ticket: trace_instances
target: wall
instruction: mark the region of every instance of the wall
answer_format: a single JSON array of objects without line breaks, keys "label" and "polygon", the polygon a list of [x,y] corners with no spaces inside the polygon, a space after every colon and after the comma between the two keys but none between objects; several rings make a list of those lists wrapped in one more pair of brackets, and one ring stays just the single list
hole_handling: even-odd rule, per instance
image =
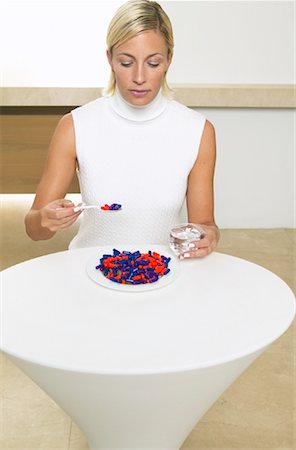
[{"label": "wall", "polygon": [[[160,1],[171,18],[174,27],[176,44],[174,61],[169,72],[169,81],[173,84],[268,84],[285,85],[295,83],[294,1]],[[295,197],[293,164],[295,143],[294,134],[295,113],[293,109],[247,109],[212,108],[202,110],[215,125],[217,134],[218,154],[215,185],[216,191],[216,219],[221,227],[295,227],[293,203]],[[1,41],[7,44],[2,54],[3,86],[85,87],[105,86],[108,77],[108,67],[105,57],[105,35],[108,22],[121,1],[90,1],[60,0],[18,1],[10,0],[1,3],[4,20],[1,27],[3,35]]]},{"label": "wall", "polygon": [[[280,84],[294,82],[293,51],[293,30],[294,26],[293,1],[159,1],[170,17],[174,28],[175,40],[175,58],[169,73],[169,80],[173,83],[229,84],[236,83]],[[2,19],[0,30],[0,40],[4,44],[1,53],[1,64],[3,68],[3,82],[5,86],[38,86],[55,87],[83,86],[88,87],[105,85],[109,71],[105,55],[105,37],[108,24],[114,12],[124,1],[72,0],[5,0],[0,3]]]},{"label": "wall", "polygon": [[250,228],[295,227],[295,137],[293,132],[295,125],[295,113],[290,110],[258,109],[219,109],[202,109],[204,113],[215,126],[217,137],[217,159],[215,183],[216,213],[217,223],[223,228]]}]

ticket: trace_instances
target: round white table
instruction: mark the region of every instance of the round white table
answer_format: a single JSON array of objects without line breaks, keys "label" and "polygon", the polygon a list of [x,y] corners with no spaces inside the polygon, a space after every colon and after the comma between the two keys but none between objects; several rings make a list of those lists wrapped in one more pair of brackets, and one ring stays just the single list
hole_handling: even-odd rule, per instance
[{"label": "round white table", "polygon": [[[263,350],[286,331],[295,316],[295,300],[291,289],[276,275],[257,265],[235,257],[217,253],[200,260],[175,261],[166,286],[140,292],[127,292],[102,286],[89,277],[86,268],[113,247],[97,247],[60,252],[30,260],[2,271],[2,350],[23,370],[58,402],[76,421],[87,435],[92,449],[114,448],[161,449],[178,449],[200,417],[218,397]],[[150,249],[173,257],[166,246],[117,246],[120,250],[143,251]]]}]

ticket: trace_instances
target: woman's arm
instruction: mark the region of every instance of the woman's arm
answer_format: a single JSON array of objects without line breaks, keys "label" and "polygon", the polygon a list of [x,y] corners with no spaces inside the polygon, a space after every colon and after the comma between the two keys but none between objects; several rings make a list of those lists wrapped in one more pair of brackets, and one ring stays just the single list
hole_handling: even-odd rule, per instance
[{"label": "woman's arm", "polygon": [[73,209],[74,205],[69,201],[64,199],[76,170],[76,159],[75,138],[73,120],[71,114],[67,114],[61,118],[55,130],[50,145],[46,165],[40,182],[38,186],[34,202],[30,210],[25,218],[26,232],[33,240],[40,240],[49,239],[59,230],[67,228],[75,222],[81,212],[74,213]]},{"label": "woman's arm", "polygon": [[214,197],[213,182],[216,158],[216,148],[215,131],[213,125],[208,121],[206,121],[200,145],[197,159],[189,175],[188,181],[187,198],[188,221],[192,223],[200,224],[205,232],[205,236],[198,243],[198,250],[190,252],[184,257],[202,257],[207,255],[213,251],[217,244],[219,239],[219,230],[214,220]]}]

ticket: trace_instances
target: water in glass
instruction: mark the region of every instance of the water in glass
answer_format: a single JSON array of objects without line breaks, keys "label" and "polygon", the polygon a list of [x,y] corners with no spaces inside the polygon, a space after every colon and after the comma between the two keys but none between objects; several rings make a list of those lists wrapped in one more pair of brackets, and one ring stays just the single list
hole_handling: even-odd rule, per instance
[{"label": "water in glass", "polygon": [[181,224],[171,229],[170,234],[170,248],[178,255],[185,252],[197,250],[198,248],[195,241],[199,240],[204,234],[204,232],[200,226],[196,224],[188,223],[186,224]]}]

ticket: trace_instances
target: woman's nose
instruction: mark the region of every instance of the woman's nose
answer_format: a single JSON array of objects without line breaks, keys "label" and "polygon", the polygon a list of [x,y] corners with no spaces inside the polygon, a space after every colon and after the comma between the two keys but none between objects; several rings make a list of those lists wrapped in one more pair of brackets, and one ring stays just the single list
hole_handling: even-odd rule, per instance
[{"label": "woman's nose", "polygon": [[136,84],[141,85],[146,82],[145,68],[141,65],[139,65],[135,67],[135,70],[133,76],[134,80],[133,80]]}]

